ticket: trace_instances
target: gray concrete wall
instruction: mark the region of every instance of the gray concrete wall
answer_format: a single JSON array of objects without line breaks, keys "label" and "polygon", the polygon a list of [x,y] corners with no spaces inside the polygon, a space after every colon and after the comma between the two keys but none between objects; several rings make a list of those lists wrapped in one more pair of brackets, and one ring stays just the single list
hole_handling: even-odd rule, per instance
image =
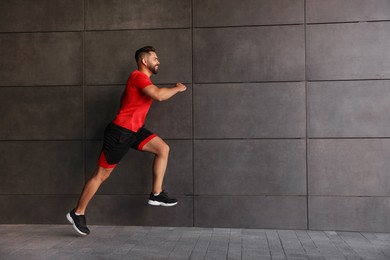
[{"label": "gray concrete wall", "polygon": [[124,85],[130,72],[135,69],[134,51],[144,45],[156,46],[161,62],[160,73],[152,79],[159,86],[169,86],[179,81],[189,85],[188,91],[166,102],[153,104],[146,126],[164,138],[171,147],[171,155],[164,187],[179,199],[179,206],[171,208],[155,208],[146,204],[151,185],[151,164],[154,157],[147,154],[130,151],[92,201],[87,211],[89,224],[150,225],[371,231],[390,231],[390,140],[390,0],[244,0],[160,0],[156,1],[110,0],[2,0],[0,4],[0,155],[1,170],[0,193],[0,223],[65,223],[64,214],[74,206],[84,183],[94,170],[101,145],[104,127],[114,117]]}]

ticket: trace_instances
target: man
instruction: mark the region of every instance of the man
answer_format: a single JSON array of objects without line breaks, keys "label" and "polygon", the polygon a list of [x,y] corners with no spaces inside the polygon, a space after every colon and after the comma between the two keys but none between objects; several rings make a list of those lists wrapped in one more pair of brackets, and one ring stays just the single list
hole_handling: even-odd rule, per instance
[{"label": "man", "polygon": [[186,90],[186,86],[178,82],[173,88],[160,88],[156,86],[150,81],[150,77],[158,72],[159,61],[155,49],[149,45],[136,51],[135,56],[138,68],[129,77],[126,87],[122,96],[120,109],[114,120],[106,127],[104,137],[104,144],[98,162],[98,169],[85,185],[76,207],[67,214],[67,218],[77,232],[82,235],[88,235],[90,232],[86,224],[85,211],[88,204],[102,183],[108,178],[115,167],[130,148],[155,154],[153,166],[153,185],[148,204],[156,206],[173,206],[177,204],[177,200],[169,197],[162,189],[163,180],[168,163],[169,147],[161,138],[147,130],[144,126],[145,119],[153,100],[162,101],[170,98],[178,93]]}]

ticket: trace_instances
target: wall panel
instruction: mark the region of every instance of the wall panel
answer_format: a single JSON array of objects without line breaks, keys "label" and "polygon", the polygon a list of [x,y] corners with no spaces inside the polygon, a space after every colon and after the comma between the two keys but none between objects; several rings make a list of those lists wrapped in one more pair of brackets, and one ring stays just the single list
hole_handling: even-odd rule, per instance
[{"label": "wall panel", "polygon": [[390,165],[387,158],[390,156],[390,140],[366,139],[319,139],[309,141],[308,152],[309,190],[309,195],[332,196],[390,196]]},{"label": "wall panel", "polygon": [[81,31],[84,27],[83,22],[84,4],[84,0],[15,0],[2,0],[0,3],[0,32],[24,32],[47,31]]},{"label": "wall panel", "polygon": [[24,33],[0,34],[0,86],[24,86],[47,85],[78,85],[82,84],[82,40],[82,33],[72,32],[67,33]]},{"label": "wall panel", "polygon": [[58,86],[54,87],[0,87],[0,109],[2,112],[0,119],[1,128],[0,129],[0,139],[5,140],[29,140],[72,139],[80,139],[83,135],[83,116],[81,112],[83,107],[82,87],[63,87]]},{"label": "wall panel", "polygon": [[288,1],[282,0],[275,0],[271,1],[267,0],[245,0],[247,1],[233,0],[222,1],[214,0],[195,0],[193,10],[194,27],[201,27],[228,26],[268,25],[277,24],[298,24],[304,22],[304,0],[292,0]]},{"label": "wall panel", "polygon": [[99,0],[86,0],[87,4],[86,26],[88,30],[106,30],[129,29],[167,28],[189,28],[191,20],[191,0],[155,0],[152,4],[148,1],[144,0],[107,0],[103,1]]},{"label": "wall panel", "polygon": [[313,25],[307,25],[307,76],[308,80],[338,80],[361,79],[386,79],[390,78],[390,46],[386,43],[390,41],[390,28],[388,22],[378,22],[376,23],[331,24]]},{"label": "wall panel", "polygon": [[0,162],[2,166],[0,188],[0,194],[9,195],[9,194],[40,195],[44,195],[77,194],[84,181],[83,148],[81,141],[19,141],[15,142],[3,141],[0,144]]},{"label": "wall panel", "polygon": [[194,212],[195,226],[205,227],[256,228],[273,228],[277,227],[280,229],[306,229],[306,197],[290,196],[286,197],[282,196],[217,196],[195,196],[195,208]]},{"label": "wall panel", "polygon": [[196,138],[301,138],[305,136],[305,87],[303,83],[259,83],[235,84],[231,83],[229,84],[195,84],[194,89],[194,133]]},{"label": "wall panel", "polygon": [[255,27],[194,29],[194,79],[196,83],[237,82],[272,81],[299,81],[304,79],[304,26],[273,26],[271,27]]},{"label": "wall panel", "polygon": [[228,195],[232,196],[253,195],[306,195],[305,144],[304,140],[200,140],[195,142],[195,194],[200,195],[212,195],[217,196]]},{"label": "wall panel", "polygon": [[390,20],[390,2],[386,0],[329,0],[325,1],[319,0],[306,0],[307,16],[307,23],[318,23],[341,22],[369,21],[386,20]]},{"label": "wall panel", "polygon": [[[0,218],[0,223],[5,224],[67,224],[66,215],[70,208],[75,207],[75,203],[79,196],[69,195],[33,195],[21,194],[15,195],[0,195]],[[48,213],[53,212],[52,215]]]},{"label": "wall panel", "polygon": [[308,136],[317,138],[326,137],[390,137],[390,105],[389,101],[390,93],[390,81],[344,81],[322,82],[309,82],[308,87]]},{"label": "wall panel", "polygon": [[309,229],[320,230],[356,231],[384,232],[388,232],[390,229],[388,218],[390,211],[390,204],[389,197],[309,197],[309,219]]}]

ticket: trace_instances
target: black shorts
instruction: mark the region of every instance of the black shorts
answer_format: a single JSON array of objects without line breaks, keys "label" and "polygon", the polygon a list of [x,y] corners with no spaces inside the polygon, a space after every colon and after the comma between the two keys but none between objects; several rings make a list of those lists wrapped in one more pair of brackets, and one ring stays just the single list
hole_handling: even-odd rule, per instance
[{"label": "black shorts", "polygon": [[104,168],[114,168],[128,151],[131,148],[138,150],[142,150],[143,147],[152,139],[157,136],[151,132],[143,127],[138,130],[138,132],[134,132],[125,128],[124,128],[112,123],[111,123],[105,128],[104,138],[104,142],[102,150],[99,158],[98,165]]}]

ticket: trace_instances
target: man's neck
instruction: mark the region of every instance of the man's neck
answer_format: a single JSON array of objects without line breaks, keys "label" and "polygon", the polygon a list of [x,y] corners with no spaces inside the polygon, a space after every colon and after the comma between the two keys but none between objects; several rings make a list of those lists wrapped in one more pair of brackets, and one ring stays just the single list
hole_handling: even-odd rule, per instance
[{"label": "man's neck", "polygon": [[144,73],[145,74],[150,78],[153,73],[148,69],[144,67],[140,67],[142,68],[138,68],[139,71]]}]

